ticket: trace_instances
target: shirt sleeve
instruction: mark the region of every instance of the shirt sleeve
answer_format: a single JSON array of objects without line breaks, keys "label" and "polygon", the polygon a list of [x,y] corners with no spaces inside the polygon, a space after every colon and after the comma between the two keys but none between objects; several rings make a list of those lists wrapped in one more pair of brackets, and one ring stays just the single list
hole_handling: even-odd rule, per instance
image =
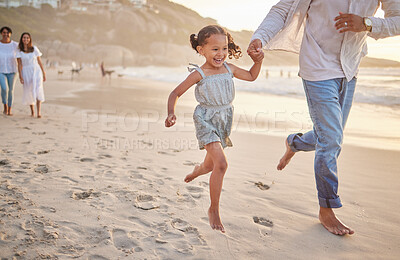
[{"label": "shirt sleeve", "polygon": [[34,47],[34,53],[36,57],[38,57],[42,56],[42,54],[39,49],[35,46]]},{"label": "shirt sleeve", "polygon": [[21,53],[19,49],[16,49],[15,53],[15,57],[17,58],[21,58]]},{"label": "shirt sleeve", "polygon": [[382,4],[382,9],[385,13],[385,18],[369,17],[372,22],[372,32],[368,33],[368,35],[375,39],[377,39],[400,35],[400,0],[381,0]]},{"label": "shirt sleeve", "polygon": [[281,31],[284,26],[289,13],[290,9],[293,4],[294,0],[281,0],[274,6],[271,9],[263,21],[253,35],[251,41],[255,39],[260,39],[262,42],[263,47],[280,31]]}]

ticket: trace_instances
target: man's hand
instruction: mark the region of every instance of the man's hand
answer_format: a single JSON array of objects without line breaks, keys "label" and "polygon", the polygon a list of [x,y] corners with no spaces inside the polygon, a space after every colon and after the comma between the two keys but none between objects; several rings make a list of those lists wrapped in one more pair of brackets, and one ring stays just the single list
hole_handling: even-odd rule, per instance
[{"label": "man's hand", "polygon": [[254,39],[249,45],[248,49],[247,50],[248,55],[250,56],[255,63],[261,62],[263,60],[264,56],[264,54],[262,50],[262,43],[260,39]]},{"label": "man's hand", "polygon": [[360,32],[367,31],[367,28],[364,23],[363,19],[364,18],[354,14],[346,14],[339,12],[339,16],[335,17],[334,21],[336,21],[335,26],[338,31],[339,29],[339,33],[343,33],[348,31],[355,32]]}]

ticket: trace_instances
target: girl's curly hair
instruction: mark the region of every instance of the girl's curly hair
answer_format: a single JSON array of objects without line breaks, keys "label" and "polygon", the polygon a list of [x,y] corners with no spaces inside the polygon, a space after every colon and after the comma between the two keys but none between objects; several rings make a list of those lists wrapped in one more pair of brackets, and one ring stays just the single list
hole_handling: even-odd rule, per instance
[{"label": "girl's curly hair", "polygon": [[242,56],[242,52],[240,47],[234,43],[233,39],[230,33],[228,33],[225,29],[220,26],[216,25],[210,25],[203,28],[199,31],[198,35],[192,34],[190,36],[190,41],[193,49],[197,52],[197,47],[199,46],[203,46],[207,43],[207,39],[212,35],[217,34],[221,34],[227,36],[228,42],[228,49],[229,57],[231,60],[233,56],[236,60],[237,59]]}]

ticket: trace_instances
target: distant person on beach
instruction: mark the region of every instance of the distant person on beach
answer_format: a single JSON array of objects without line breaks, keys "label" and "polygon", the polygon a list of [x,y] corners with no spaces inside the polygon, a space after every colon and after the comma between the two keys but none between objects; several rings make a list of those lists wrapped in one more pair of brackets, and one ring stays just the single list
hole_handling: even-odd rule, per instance
[{"label": "distant person on beach", "polygon": [[[338,181],[337,160],[342,147],[343,132],[352,104],[360,59],[367,54],[366,37],[369,36],[378,39],[400,34],[400,0],[367,0],[363,1],[341,0],[334,1],[312,0],[280,0],[270,11],[253,36],[247,51],[253,56],[261,55],[262,47],[272,50],[277,49],[300,53],[300,68],[299,75],[302,79],[311,118],[314,126],[313,130],[306,133],[297,133],[289,135],[286,140],[286,150],[277,167],[278,171],[284,169],[297,151],[315,151],[314,168],[320,206],[319,217],[321,224],[330,232],[337,235],[353,234],[354,230],[341,222],[336,216],[332,209],[343,207],[338,194]],[[386,18],[378,18],[373,16],[381,3]]]},{"label": "distant person on beach", "polygon": [[23,105],[29,105],[31,110],[31,116],[34,117],[35,115],[34,106],[36,102],[37,108],[37,117],[40,118],[42,117],[41,112],[41,103],[45,101],[43,86],[43,82],[46,81],[46,76],[41,60],[42,53],[40,51],[37,47],[32,45],[32,39],[30,33],[24,32],[21,36],[19,44],[19,49],[17,53],[18,69],[20,77],[20,81],[23,86]]},{"label": "distant person on beach", "polygon": [[207,151],[204,161],[200,165],[196,165],[192,173],[186,176],[185,182],[189,182],[202,175],[212,172],[210,178],[210,194],[211,204],[208,210],[208,214],[210,225],[213,229],[225,232],[224,227],[221,221],[219,211],[219,201],[223,182],[223,178],[228,166],[227,159],[224,152],[224,148],[233,145],[229,137],[231,132],[233,115],[233,108],[232,104],[235,94],[233,81],[233,77],[243,80],[250,81],[254,81],[260,72],[263,56],[257,54],[257,59],[253,59],[254,65],[247,71],[225,61],[227,57],[237,59],[242,55],[240,47],[235,44],[232,37],[226,30],[219,26],[215,25],[203,27],[197,35],[193,34],[190,37],[190,42],[194,50],[205,58],[205,63],[200,67],[193,64],[192,72],[186,79],[173,90],[169,96],[168,103],[168,116],[165,122],[165,127],[170,127],[174,125],[176,121],[175,108],[178,98],[182,95],[191,87],[196,84],[195,93],[196,99],[199,103],[194,112],[193,116],[199,148]]},{"label": "distant person on beach", "polygon": [[0,42],[0,81],[2,102],[4,107],[3,114],[12,116],[11,109],[13,101],[13,92],[15,81],[15,75],[17,71],[16,53],[18,44],[17,42],[11,40],[11,36],[12,32],[11,28],[5,26],[0,29],[1,34],[2,38]]}]

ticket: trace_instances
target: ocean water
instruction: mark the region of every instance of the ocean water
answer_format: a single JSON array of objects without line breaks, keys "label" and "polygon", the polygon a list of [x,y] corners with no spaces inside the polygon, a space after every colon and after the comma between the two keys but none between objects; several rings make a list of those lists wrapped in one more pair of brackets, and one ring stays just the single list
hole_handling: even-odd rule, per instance
[{"label": "ocean water", "polygon": [[[358,78],[357,87],[354,99],[354,103],[364,103],[391,107],[396,110],[400,111],[400,68],[361,68],[358,74]],[[239,91],[262,93],[293,97],[304,97],[304,92],[301,79],[297,75],[298,71],[298,67],[263,67],[260,75],[256,81],[251,83],[235,79],[236,90]],[[153,67],[134,67],[123,69],[118,69],[118,73],[137,78],[149,79],[179,84],[186,78],[189,73],[186,67],[176,67],[172,68],[166,67]]]},{"label": "ocean water", "polygon": [[[280,136],[286,136],[291,133],[308,131],[312,129],[312,124],[305,99],[302,81],[298,76],[298,67],[268,67],[264,66],[257,80],[253,82],[248,82],[235,79],[235,85],[237,92],[235,103],[236,130],[242,132],[249,132]],[[350,119],[347,123],[345,143],[359,146],[400,151],[400,68],[361,68],[358,74],[358,81]],[[128,77],[147,79],[171,83],[178,85],[189,75],[187,68],[183,66],[178,68],[160,67],[115,68],[119,74],[123,74]]]}]

